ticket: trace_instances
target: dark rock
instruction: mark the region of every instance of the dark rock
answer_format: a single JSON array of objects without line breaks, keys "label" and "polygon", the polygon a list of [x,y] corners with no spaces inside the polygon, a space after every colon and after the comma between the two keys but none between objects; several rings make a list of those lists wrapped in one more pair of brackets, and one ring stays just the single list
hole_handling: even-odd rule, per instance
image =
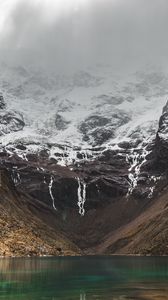
[{"label": "dark rock", "polygon": [[65,121],[65,117],[64,119],[60,114],[57,114],[56,117],[55,121],[56,129],[59,130],[65,130],[68,126],[70,122],[66,120]]},{"label": "dark rock", "polygon": [[6,106],[3,95],[0,93],[0,109],[5,109]]},{"label": "dark rock", "polygon": [[81,124],[79,128],[80,131],[84,134],[86,134],[89,130],[94,129],[97,127],[102,127],[108,124],[111,121],[107,118],[96,115],[94,115],[88,118],[82,123]]},{"label": "dark rock", "polygon": [[105,176],[101,176],[90,181],[87,187],[87,201],[86,205],[91,207],[93,208],[96,201],[98,206],[106,206],[108,202],[114,201],[117,197],[122,196],[126,194],[129,186],[128,182],[125,178],[121,177],[109,176],[110,177]]},{"label": "dark rock", "polygon": [[7,134],[11,132],[19,131],[22,130],[25,125],[23,118],[23,116],[21,114],[14,111],[1,111],[0,114],[0,135]]},{"label": "dark rock", "polygon": [[122,142],[118,144],[118,146],[124,149],[128,149],[132,148],[132,144],[129,142]]},{"label": "dark rock", "polygon": [[48,158],[49,156],[49,151],[46,149],[42,150],[39,152],[39,154],[40,156],[44,158]]},{"label": "dark rock", "polygon": [[17,146],[16,144],[16,148],[20,150],[24,150],[22,151],[26,150],[26,146],[25,146],[22,144],[18,144]]},{"label": "dark rock", "polygon": [[132,197],[133,195],[136,199],[140,199],[146,201],[148,198],[150,194],[150,190],[149,187],[146,187],[138,186],[133,190]]},{"label": "dark rock", "polygon": [[167,102],[163,109],[162,115],[159,121],[159,126],[156,138],[154,149],[155,162],[155,166],[163,171],[167,170],[168,168],[168,102]]},{"label": "dark rock", "polygon": [[92,146],[95,146],[100,145],[107,141],[111,138],[115,136],[115,130],[122,125],[127,123],[130,119],[129,116],[122,111],[118,110],[116,113],[112,113],[110,118],[107,118],[103,116],[99,115],[93,115],[83,121],[78,128],[79,130],[83,135],[83,140],[92,143]]},{"label": "dark rock", "polygon": [[[111,138],[114,137],[114,134],[112,129],[100,128],[102,129],[97,128],[99,129],[95,129],[90,135],[91,138],[92,136],[94,140],[94,144],[92,145],[100,145],[102,144]],[[87,141],[89,138],[90,137],[84,136],[86,137],[83,139]]]},{"label": "dark rock", "polygon": [[141,184],[145,185],[147,180],[147,178],[142,176],[142,173],[141,176],[138,178],[137,183],[140,184]]}]

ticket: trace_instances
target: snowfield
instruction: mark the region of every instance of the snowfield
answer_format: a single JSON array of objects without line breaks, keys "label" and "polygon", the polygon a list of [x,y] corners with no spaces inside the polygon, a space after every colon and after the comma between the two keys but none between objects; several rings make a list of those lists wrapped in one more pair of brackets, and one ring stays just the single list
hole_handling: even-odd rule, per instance
[{"label": "snowfield", "polygon": [[[168,75],[156,68],[146,68],[145,70],[136,72],[132,71],[128,74],[116,74],[110,67],[99,66],[67,75],[63,74],[57,74],[53,72],[48,73],[42,69],[26,68],[22,66],[13,67],[2,64],[0,66],[0,91],[3,95],[6,105],[0,112],[0,138],[1,146],[10,152],[16,152],[25,159],[28,152],[36,152],[43,149],[47,149],[51,158],[55,158],[60,165],[70,165],[77,161],[84,160],[93,159],[99,155],[106,149],[121,149],[126,147],[130,149],[144,149],[148,143],[152,141],[156,134],[158,126],[158,122],[167,99],[168,89]],[[14,147],[21,144],[25,147]]]}]

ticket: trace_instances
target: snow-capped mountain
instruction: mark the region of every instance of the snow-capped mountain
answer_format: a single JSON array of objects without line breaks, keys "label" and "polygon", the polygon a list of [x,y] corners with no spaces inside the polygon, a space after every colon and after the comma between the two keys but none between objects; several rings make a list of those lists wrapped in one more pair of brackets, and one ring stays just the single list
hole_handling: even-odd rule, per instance
[{"label": "snow-capped mountain", "polygon": [[[90,70],[78,72],[72,75],[59,75],[52,73],[48,73],[43,70],[38,70],[27,69],[23,67],[9,67],[1,64],[0,77],[0,90],[4,97],[6,108],[1,110],[2,120],[4,120],[1,125],[1,144],[7,147],[16,144],[21,143],[26,145],[26,151],[35,151],[39,148],[46,147],[47,144],[51,144],[50,156],[55,157],[55,153],[63,151],[69,159],[66,163],[71,163],[72,159],[76,159],[75,148],[83,150],[84,157],[92,154],[89,149],[96,148],[124,147],[124,143],[131,143],[132,146],[136,147],[142,143],[152,139],[156,133],[159,118],[166,100],[168,89],[168,75],[156,70],[132,73],[125,75],[114,75],[114,71],[107,67],[96,67]],[[57,145],[63,146],[59,150]],[[6,124],[3,124],[6,118]],[[56,159],[59,159],[56,154]]]},{"label": "snow-capped mountain", "polygon": [[[23,162],[32,161],[32,154],[36,159],[35,170],[43,173],[40,182],[46,183],[53,209],[57,209],[54,193],[54,169],[50,170],[50,164],[40,162],[41,153],[46,156],[46,161],[54,162],[54,166],[68,166],[71,172],[78,172],[67,176],[69,178],[74,177],[78,185],[75,189],[78,200],[79,211],[82,216],[85,212],[84,207],[88,195],[89,198],[89,184],[94,191],[90,197],[94,198],[94,194],[101,195],[102,181],[103,176],[111,176],[110,183],[113,195],[120,193],[129,195],[136,191],[139,182],[146,181],[148,176],[148,182],[145,192],[148,198],[152,198],[155,188],[156,182],[160,180],[160,174],[148,173],[147,177],[141,176],[141,170],[147,162],[147,158],[152,154],[152,145],[155,141],[163,106],[165,105],[168,91],[168,74],[157,68],[146,68],[142,71],[132,71],[121,74],[117,73],[110,67],[99,65],[95,67],[69,74],[59,74],[39,68],[18,66],[12,67],[1,63],[0,70],[0,132],[1,152],[11,159],[19,158]],[[19,172],[18,162],[14,162],[12,172],[15,183],[20,185],[24,180],[24,175]],[[92,167],[94,170],[94,178],[89,178]],[[99,165],[99,172],[93,164],[97,161]],[[49,173],[45,174],[47,169]]]}]

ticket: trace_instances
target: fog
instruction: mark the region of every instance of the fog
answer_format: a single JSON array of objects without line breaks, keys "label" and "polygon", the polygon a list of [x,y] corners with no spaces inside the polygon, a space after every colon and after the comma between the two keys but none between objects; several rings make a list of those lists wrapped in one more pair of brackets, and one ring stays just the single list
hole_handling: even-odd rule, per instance
[{"label": "fog", "polygon": [[0,52],[1,58],[5,61],[9,60],[18,63],[42,63],[51,68],[73,69],[82,66],[98,63],[104,63],[117,66],[119,68],[123,68],[136,63],[152,63],[162,64],[167,63],[168,43],[167,35],[168,21],[168,0],[31,0],[0,0],[1,21],[0,22]]}]

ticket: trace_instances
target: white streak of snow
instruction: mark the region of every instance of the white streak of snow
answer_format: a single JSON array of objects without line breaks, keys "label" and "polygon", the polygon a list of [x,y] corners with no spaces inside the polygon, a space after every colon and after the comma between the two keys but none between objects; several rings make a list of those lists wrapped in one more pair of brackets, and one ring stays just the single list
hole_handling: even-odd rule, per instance
[{"label": "white streak of snow", "polygon": [[55,201],[52,191],[53,183],[54,181],[53,176],[51,176],[49,186],[49,191],[52,201],[53,209],[56,210],[58,209],[55,207]]},{"label": "white streak of snow", "polygon": [[77,179],[78,183],[78,192],[77,190],[78,198],[78,204],[77,202],[79,209],[79,213],[82,217],[83,215],[84,217],[85,213],[84,205],[86,201],[86,183],[78,177]]}]

